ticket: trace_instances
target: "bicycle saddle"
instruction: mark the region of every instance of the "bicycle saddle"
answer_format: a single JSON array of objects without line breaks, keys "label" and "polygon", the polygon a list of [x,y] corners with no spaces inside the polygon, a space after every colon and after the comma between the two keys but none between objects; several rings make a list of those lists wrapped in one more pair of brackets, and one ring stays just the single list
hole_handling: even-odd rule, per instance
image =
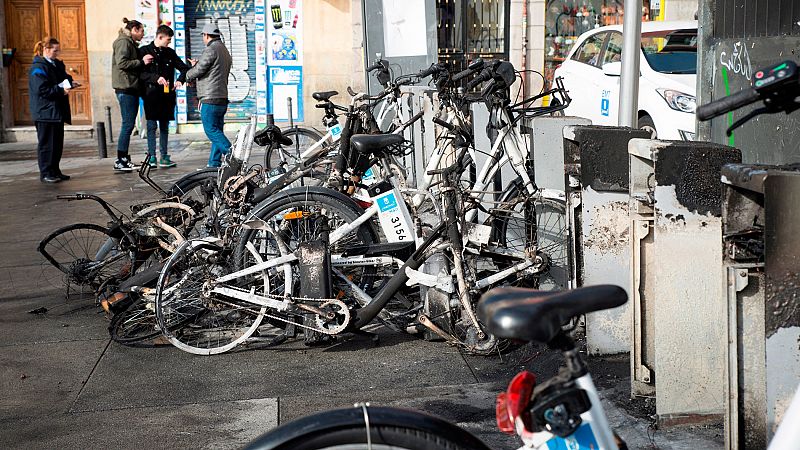
[{"label": "bicycle saddle", "polygon": [[332,97],[338,95],[338,91],[332,90],[334,91],[329,91],[315,92],[312,94],[312,98],[318,101],[327,101]]},{"label": "bicycle saddle", "polygon": [[294,142],[290,138],[283,136],[282,131],[275,125],[270,125],[257,133],[254,137],[254,142],[260,146],[265,146],[273,143],[277,143],[281,145],[290,145]]},{"label": "bicycle saddle", "polygon": [[560,331],[562,326],[573,317],[587,313],[622,306],[627,300],[627,293],[621,288],[614,285],[598,285],[565,291],[547,292],[521,288],[494,288],[483,295],[478,305],[478,317],[487,327],[488,332],[500,338],[549,343]]},{"label": "bicycle saddle", "polygon": [[402,135],[394,134],[377,134],[373,135],[363,134],[359,134],[351,136],[351,147],[357,152],[364,155],[373,153],[389,146],[403,143],[405,140]]}]

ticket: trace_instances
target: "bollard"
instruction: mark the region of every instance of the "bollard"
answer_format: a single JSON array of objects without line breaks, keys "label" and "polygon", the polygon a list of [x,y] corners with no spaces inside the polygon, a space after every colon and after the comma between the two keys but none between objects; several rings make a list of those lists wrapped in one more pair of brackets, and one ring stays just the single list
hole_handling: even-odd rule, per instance
[{"label": "bollard", "polygon": [[290,128],[294,128],[293,119],[292,97],[287,97],[288,114],[289,118],[289,122]]},{"label": "bollard", "polygon": [[109,142],[113,143],[113,131],[112,124],[111,107],[109,106],[105,106],[107,127]]},{"label": "bollard", "polygon": [[96,122],[96,130],[98,146],[98,157],[102,159],[103,158],[107,158],[107,150],[106,141],[105,124],[102,122]]},{"label": "bollard", "polygon": [[266,114],[266,122],[267,126],[271,126],[274,125],[274,114],[270,113]]}]

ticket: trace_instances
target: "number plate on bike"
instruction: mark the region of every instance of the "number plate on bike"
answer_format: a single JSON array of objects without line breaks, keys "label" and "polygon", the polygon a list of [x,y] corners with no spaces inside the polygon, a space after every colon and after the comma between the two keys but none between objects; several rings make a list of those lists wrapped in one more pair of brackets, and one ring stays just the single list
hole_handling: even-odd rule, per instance
[{"label": "number plate on bike", "polygon": [[334,142],[338,141],[341,135],[342,131],[342,126],[339,124],[337,124],[330,128],[330,130],[332,139]]},{"label": "number plate on bike", "polygon": [[382,229],[386,237],[389,242],[409,242],[413,237],[411,229],[411,219],[407,209],[398,190],[390,187],[387,183],[383,182],[378,185],[376,195],[371,192],[373,201],[377,203],[378,207],[378,218]]}]

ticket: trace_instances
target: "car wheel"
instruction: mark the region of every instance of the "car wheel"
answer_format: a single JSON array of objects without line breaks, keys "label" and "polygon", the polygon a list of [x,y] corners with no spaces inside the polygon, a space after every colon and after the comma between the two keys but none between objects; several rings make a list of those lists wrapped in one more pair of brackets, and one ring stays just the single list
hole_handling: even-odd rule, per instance
[{"label": "car wheel", "polygon": [[649,115],[645,114],[638,119],[638,123],[637,127],[640,129],[649,131],[651,135],[651,139],[657,139],[657,131],[653,119]]}]

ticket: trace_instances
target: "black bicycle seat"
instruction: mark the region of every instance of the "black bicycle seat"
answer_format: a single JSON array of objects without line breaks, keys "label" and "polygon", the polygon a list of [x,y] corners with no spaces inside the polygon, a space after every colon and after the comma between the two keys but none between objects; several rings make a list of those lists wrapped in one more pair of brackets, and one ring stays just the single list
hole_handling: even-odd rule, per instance
[{"label": "black bicycle seat", "polygon": [[260,146],[265,146],[274,143],[287,146],[292,144],[293,142],[290,138],[283,136],[282,131],[275,125],[269,125],[254,135],[254,142]]},{"label": "black bicycle seat", "polygon": [[597,285],[572,290],[549,292],[520,288],[494,288],[483,295],[478,305],[478,317],[487,327],[488,332],[500,338],[539,342],[544,343],[551,341],[571,318],[591,312],[614,308],[623,305],[627,300],[627,294],[621,287],[613,285]]},{"label": "black bicycle seat", "polygon": [[405,140],[403,136],[398,134],[378,134],[374,135],[362,134],[353,135],[350,140],[352,148],[357,152],[364,155],[374,153],[389,146],[403,143]]},{"label": "black bicycle seat", "polygon": [[327,101],[332,97],[338,95],[338,91],[332,90],[334,91],[328,91],[316,92],[312,93],[312,98],[318,101]]}]

